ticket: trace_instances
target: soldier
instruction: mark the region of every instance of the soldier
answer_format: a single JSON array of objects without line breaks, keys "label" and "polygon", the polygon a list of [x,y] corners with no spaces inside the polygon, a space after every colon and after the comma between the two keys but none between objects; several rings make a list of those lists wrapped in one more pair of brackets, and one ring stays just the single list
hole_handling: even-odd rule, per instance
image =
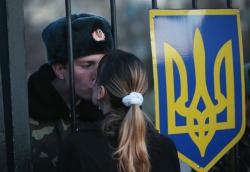
[{"label": "soldier", "polygon": [[[67,21],[65,17],[52,22],[42,31],[42,37],[46,47],[48,63],[42,65],[39,70],[31,75],[28,80],[30,122],[32,162],[33,172],[49,172],[56,171],[57,157],[58,152],[62,143],[70,134],[70,86],[68,61],[67,50]],[[73,56],[74,60],[75,95],[76,101],[77,126],[80,128],[87,123],[94,121],[99,117],[99,111],[97,107],[93,105],[91,101],[92,93],[92,86],[96,76],[96,69],[99,61],[103,55],[113,49],[113,40],[110,25],[107,20],[99,16],[88,14],[74,14],[71,16],[72,22]]]}]

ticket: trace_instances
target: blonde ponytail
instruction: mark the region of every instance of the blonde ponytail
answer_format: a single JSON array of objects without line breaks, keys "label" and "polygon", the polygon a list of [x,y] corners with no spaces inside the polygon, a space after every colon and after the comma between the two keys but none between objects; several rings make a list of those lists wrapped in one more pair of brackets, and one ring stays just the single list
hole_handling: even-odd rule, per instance
[{"label": "blonde ponytail", "polygon": [[121,125],[119,133],[119,145],[116,152],[115,151],[114,156],[118,158],[118,168],[120,172],[149,172],[150,168],[150,164],[147,149],[145,138],[146,136],[146,125],[144,115],[139,106],[137,105],[131,105],[131,106]]}]

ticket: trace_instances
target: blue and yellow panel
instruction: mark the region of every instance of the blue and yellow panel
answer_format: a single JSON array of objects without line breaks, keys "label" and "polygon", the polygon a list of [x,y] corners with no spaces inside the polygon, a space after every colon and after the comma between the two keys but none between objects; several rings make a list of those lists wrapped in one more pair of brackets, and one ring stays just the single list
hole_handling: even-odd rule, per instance
[{"label": "blue and yellow panel", "polygon": [[185,162],[197,171],[206,171],[212,167],[221,157],[235,145],[243,135],[245,127],[245,98],[242,41],[240,25],[240,17],[238,9],[223,9],[219,10],[150,10],[150,27],[154,74],[156,126],[162,134],[169,136],[176,144],[178,151],[179,158]]}]

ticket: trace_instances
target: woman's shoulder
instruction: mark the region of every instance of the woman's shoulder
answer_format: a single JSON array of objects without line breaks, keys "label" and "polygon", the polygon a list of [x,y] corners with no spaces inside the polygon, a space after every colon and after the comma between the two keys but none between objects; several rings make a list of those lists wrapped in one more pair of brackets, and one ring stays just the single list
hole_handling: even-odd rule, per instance
[{"label": "woman's shoulder", "polygon": [[169,137],[164,135],[157,132],[153,132],[149,135],[151,135],[148,141],[148,146],[149,154],[151,158],[152,171],[156,171],[159,172],[164,171],[167,169],[171,172],[180,172],[180,166],[176,146],[173,140]]},{"label": "woman's shoulder", "polygon": [[158,136],[161,141],[162,139],[162,143],[163,145],[166,144],[169,146],[169,145],[174,146],[175,146],[175,144],[173,140],[171,138],[160,133],[157,134],[160,136]]},{"label": "woman's shoulder", "polygon": [[156,130],[154,131],[149,131],[148,136],[148,143],[154,147],[160,147],[161,149],[164,148],[169,148],[167,149],[171,148],[172,150],[172,148],[176,149],[175,143],[174,142],[171,138],[160,133]]}]

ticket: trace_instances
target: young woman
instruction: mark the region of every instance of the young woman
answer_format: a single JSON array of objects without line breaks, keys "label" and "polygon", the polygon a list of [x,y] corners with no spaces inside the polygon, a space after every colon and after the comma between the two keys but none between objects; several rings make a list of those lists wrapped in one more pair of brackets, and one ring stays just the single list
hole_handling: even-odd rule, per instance
[{"label": "young woman", "polygon": [[104,56],[101,60],[98,67],[97,76],[93,89],[92,101],[104,112],[103,117],[92,125],[78,132],[65,142],[63,149],[59,158],[59,171],[90,172],[147,172],[151,171],[158,172],[180,172],[180,166],[176,148],[174,142],[167,137],[160,134],[155,130],[153,125],[144,113],[141,108],[143,101],[143,96],[147,90],[148,86],[148,77],[144,65],[137,57],[130,53],[119,50],[113,50]]}]

